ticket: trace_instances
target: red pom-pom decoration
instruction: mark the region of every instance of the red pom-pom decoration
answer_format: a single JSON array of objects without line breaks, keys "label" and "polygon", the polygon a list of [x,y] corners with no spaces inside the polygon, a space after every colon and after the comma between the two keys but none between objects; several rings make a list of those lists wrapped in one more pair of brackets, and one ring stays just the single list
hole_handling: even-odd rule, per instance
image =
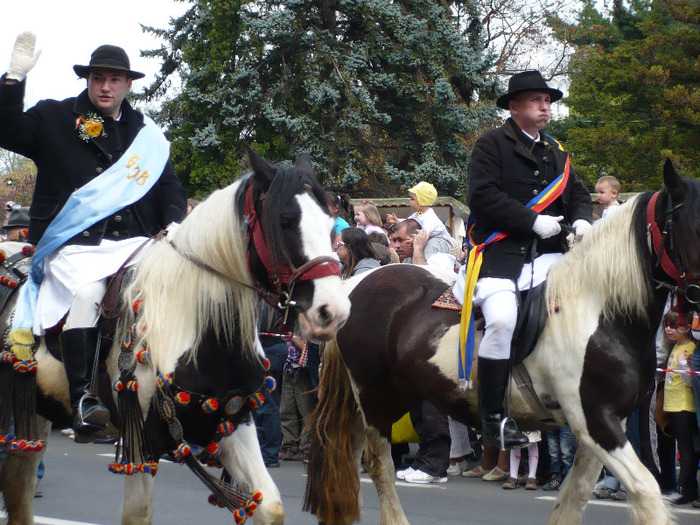
[{"label": "red pom-pom decoration", "polygon": [[268,371],[271,365],[271,364],[269,359],[265,358],[264,361],[265,370]]},{"label": "red pom-pom decoration", "polygon": [[251,409],[255,409],[259,408],[263,404],[265,400],[265,396],[264,395],[260,393],[255,393],[257,394],[252,394],[248,399],[248,404]]},{"label": "red pom-pom decoration", "polygon": [[175,397],[175,401],[181,405],[186,405],[190,403],[191,398],[189,394],[185,392],[179,392]]},{"label": "red pom-pom decoration", "polygon": [[169,387],[172,383],[172,376],[168,374],[159,374],[156,380],[159,387]]},{"label": "red pom-pom decoration", "polygon": [[208,414],[214,413],[219,408],[219,404],[217,399],[213,398],[210,398],[203,402],[201,406],[202,411]]},{"label": "red pom-pom decoration", "polygon": [[213,442],[208,445],[207,444],[206,450],[209,455],[215,456],[220,454],[220,448],[218,443],[214,442]]},{"label": "red pom-pom decoration", "polygon": [[136,299],[132,305],[132,310],[135,315],[139,314],[143,304],[143,300],[139,299]]},{"label": "red pom-pom decoration", "polygon": [[217,427],[217,430],[220,435],[224,437],[231,435],[235,431],[235,427],[231,421],[225,420],[220,423]]},{"label": "red pom-pom decoration", "polygon": [[136,354],[136,360],[141,364],[149,364],[150,362],[150,355],[149,351],[145,348],[141,350]]},{"label": "red pom-pom decoration", "polygon": [[247,517],[245,511],[246,510],[238,509],[237,510],[233,512],[234,522],[235,520],[236,525],[240,525],[244,523],[247,519]]},{"label": "red pom-pom decoration", "polygon": [[173,453],[174,458],[178,461],[181,462],[185,460],[185,458],[191,454],[191,448],[186,442],[182,442],[178,447]]}]

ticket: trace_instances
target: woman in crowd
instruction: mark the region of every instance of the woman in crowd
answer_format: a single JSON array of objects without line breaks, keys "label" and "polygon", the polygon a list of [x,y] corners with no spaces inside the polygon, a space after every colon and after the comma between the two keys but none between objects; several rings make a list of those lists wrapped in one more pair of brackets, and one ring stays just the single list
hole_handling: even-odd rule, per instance
[{"label": "woman in crowd", "polygon": [[343,264],[342,275],[344,279],[364,272],[380,266],[379,262],[375,259],[375,255],[368,236],[364,231],[358,228],[347,228],[342,230],[336,242],[336,251],[340,260]]}]

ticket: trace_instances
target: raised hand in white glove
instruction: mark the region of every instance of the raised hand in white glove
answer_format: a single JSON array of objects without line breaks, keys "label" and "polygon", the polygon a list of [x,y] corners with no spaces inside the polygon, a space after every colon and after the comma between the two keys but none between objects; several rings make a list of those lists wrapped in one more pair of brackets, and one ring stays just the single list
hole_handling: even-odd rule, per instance
[{"label": "raised hand in white glove", "polygon": [[30,32],[24,32],[17,36],[11,58],[10,64],[5,78],[16,80],[20,82],[25,79],[27,74],[35,65],[41,53],[39,50],[35,52],[36,40],[36,36]]},{"label": "raised hand in white glove", "polygon": [[579,220],[574,221],[572,225],[574,229],[577,240],[579,239],[589,232],[592,226],[588,221],[581,219],[577,219]]},{"label": "raised hand in white glove", "polygon": [[563,220],[563,216],[559,216],[555,217],[547,215],[538,215],[532,228],[537,235],[543,239],[547,239],[560,233],[561,229],[560,221]]}]

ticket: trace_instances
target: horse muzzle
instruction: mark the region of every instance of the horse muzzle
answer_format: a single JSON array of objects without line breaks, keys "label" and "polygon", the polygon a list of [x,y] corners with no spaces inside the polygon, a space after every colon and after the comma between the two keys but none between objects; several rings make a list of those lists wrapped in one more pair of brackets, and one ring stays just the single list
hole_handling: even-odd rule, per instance
[{"label": "horse muzzle", "polygon": [[333,338],[338,330],[344,325],[349,315],[350,309],[350,302],[346,297],[344,300],[340,300],[333,304],[324,304],[309,311],[299,313],[298,318],[298,324],[302,334],[307,339],[318,341],[327,341]]}]

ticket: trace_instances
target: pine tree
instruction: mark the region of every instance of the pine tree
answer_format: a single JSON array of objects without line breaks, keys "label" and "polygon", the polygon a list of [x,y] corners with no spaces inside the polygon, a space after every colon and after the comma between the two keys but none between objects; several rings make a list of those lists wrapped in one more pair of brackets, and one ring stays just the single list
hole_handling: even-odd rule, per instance
[{"label": "pine tree", "polygon": [[[419,0],[273,0],[265,1],[199,0],[166,30],[148,29],[164,38],[168,44],[148,54],[162,60],[162,75],[146,94],[150,98],[162,96],[170,76],[176,72],[182,77],[182,91],[164,104],[159,119],[170,128],[176,170],[189,175],[188,186],[203,194],[234,179],[243,170],[239,158],[245,141],[270,160],[287,160],[309,151],[322,183],[366,195],[383,196],[405,195],[405,189],[419,180],[432,181],[442,194],[460,196],[464,192],[470,145],[477,134],[491,126],[496,114],[492,101],[499,88],[485,73],[490,64],[481,49],[477,11],[472,0],[454,2]],[[456,17],[458,11],[468,34],[461,34]],[[464,23],[465,12],[474,14],[472,23]]]}]

